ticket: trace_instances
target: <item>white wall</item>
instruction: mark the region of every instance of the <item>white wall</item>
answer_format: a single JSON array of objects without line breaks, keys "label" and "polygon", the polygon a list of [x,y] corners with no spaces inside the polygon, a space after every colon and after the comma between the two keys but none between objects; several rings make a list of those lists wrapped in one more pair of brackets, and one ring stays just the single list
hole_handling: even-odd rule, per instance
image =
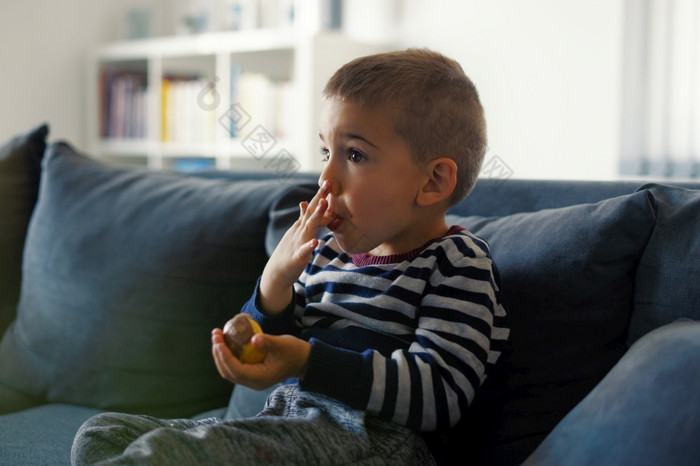
[{"label": "white wall", "polygon": [[121,32],[122,18],[129,4],[149,3],[135,0],[24,0],[0,2],[0,99],[0,142],[41,122],[48,122],[50,126],[50,140],[65,139],[82,148],[86,147],[85,116],[85,103],[86,55],[90,47],[107,40],[115,40]]},{"label": "white wall", "polygon": [[401,42],[403,46],[426,46],[442,52],[458,60],[479,89],[487,114],[490,155],[498,155],[512,170],[515,177],[530,178],[600,179],[616,177],[619,160],[620,95],[623,13],[623,0],[430,0],[404,0],[405,10],[400,32]]},{"label": "white wall", "polygon": [[[383,39],[397,32],[400,46],[426,46],[458,59],[480,90],[489,123],[490,155],[498,155],[520,178],[615,178],[618,164],[623,0],[344,0],[355,7],[348,19],[355,34]],[[85,60],[88,48],[97,43],[117,39],[121,36],[125,11],[131,5],[156,6],[164,17],[179,3],[162,0],[28,0],[0,3],[0,61],[4,69],[0,76],[0,141],[39,122],[48,121],[51,126],[51,138],[68,139],[80,147],[87,147],[85,127]],[[379,12],[385,19],[368,21],[366,12]],[[400,6],[404,12],[392,22],[391,16]]]}]

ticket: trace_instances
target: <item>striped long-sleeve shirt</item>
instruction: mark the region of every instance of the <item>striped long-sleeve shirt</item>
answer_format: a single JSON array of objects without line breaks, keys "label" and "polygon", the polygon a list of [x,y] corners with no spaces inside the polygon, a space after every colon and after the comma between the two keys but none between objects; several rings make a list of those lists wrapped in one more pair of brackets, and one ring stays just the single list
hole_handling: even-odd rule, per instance
[{"label": "striped long-sleeve shirt", "polygon": [[295,300],[282,315],[267,317],[255,307],[257,292],[244,307],[261,325],[266,332],[274,334],[294,334],[312,343],[305,379],[299,382],[301,389],[322,393],[339,399],[352,407],[421,431],[439,430],[453,425],[460,419],[486,375],[487,367],[495,363],[508,336],[498,276],[485,242],[459,227],[452,227],[446,235],[414,251],[393,256],[348,255],[342,251],[332,235],[322,238],[311,260],[295,286]]}]

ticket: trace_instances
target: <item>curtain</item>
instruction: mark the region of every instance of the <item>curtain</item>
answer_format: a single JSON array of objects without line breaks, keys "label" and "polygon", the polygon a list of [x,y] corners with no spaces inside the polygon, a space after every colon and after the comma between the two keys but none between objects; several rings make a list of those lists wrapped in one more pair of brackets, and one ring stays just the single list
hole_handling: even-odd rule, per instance
[{"label": "curtain", "polygon": [[621,175],[679,179],[700,179],[700,0],[625,0],[625,14],[622,98]]}]

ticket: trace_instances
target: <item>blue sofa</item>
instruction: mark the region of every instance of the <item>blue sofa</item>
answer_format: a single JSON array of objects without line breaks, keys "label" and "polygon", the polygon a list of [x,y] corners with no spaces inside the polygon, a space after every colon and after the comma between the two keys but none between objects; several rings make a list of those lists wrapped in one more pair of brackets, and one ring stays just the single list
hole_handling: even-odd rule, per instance
[{"label": "blue sofa", "polygon": [[[209,332],[232,316],[248,298],[272,248],[296,214],[298,203],[315,191],[316,176],[263,169],[254,173],[216,171],[190,175],[117,167],[99,162],[60,142],[46,145],[46,124],[5,142],[0,151],[0,330],[0,344],[0,464],[68,464],[72,438],[83,420],[102,411],[138,412],[164,417],[244,416],[256,412],[265,394],[229,385],[218,377],[210,355]],[[489,241],[502,278],[512,328],[511,349],[479,392],[466,418],[450,432],[441,459],[448,464],[521,464],[601,381],[640,338],[681,318],[700,319],[700,183],[663,184],[634,182],[548,181],[482,178],[472,194],[450,211],[450,222],[463,225]],[[695,421],[673,429],[696,429],[700,418],[698,398],[683,401]],[[695,369],[684,380],[667,382],[700,385],[700,376]]]}]

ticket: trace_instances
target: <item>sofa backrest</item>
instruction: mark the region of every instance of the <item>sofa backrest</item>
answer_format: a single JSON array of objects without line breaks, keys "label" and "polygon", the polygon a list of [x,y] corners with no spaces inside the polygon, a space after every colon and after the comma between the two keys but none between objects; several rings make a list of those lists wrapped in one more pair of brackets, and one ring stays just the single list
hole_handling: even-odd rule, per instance
[{"label": "sofa backrest", "polygon": [[[574,181],[552,180],[532,180],[510,179],[506,180],[486,179],[480,179],[472,193],[460,203],[452,208],[450,213],[461,215],[502,216],[522,212],[532,212],[544,209],[556,208],[588,203],[594,203],[610,198],[632,193],[644,185],[645,181],[592,181],[578,180]],[[700,189],[700,182],[673,182],[673,186],[695,189]]]},{"label": "sofa backrest", "polygon": [[[605,199],[632,193],[648,183],[644,180],[626,180],[612,181],[512,179],[502,180],[491,178],[480,178],[470,195],[452,208],[449,213],[457,215],[502,216],[522,212],[531,212],[543,209],[563,207],[579,204],[600,202]],[[298,173],[283,176],[273,171],[228,171],[212,170],[192,174],[191,176],[237,180],[256,180],[277,179],[282,184],[292,185],[303,184],[316,185],[319,173]],[[669,181],[668,184],[677,187],[700,190],[700,181]]]}]

